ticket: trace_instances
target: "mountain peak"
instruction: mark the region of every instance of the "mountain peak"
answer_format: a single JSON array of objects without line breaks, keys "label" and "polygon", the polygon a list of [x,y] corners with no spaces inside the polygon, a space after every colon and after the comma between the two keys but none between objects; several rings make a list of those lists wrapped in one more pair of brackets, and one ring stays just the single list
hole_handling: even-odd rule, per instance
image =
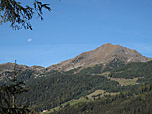
[{"label": "mountain peak", "polygon": [[52,70],[60,70],[67,71],[75,68],[82,67],[86,68],[92,66],[99,64],[105,65],[110,63],[112,61],[116,59],[120,61],[125,64],[132,62],[146,62],[150,60],[152,60],[151,58],[148,58],[143,56],[135,50],[130,49],[119,45],[114,45],[110,43],[108,43],[99,47],[94,50],[87,52],[85,52],[79,55],[72,59],[65,61],[62,62],[58,64],[48,67],[48,69]]},{"label": "mountain peak", "polygon": [[107,43],[105,44],[101,45],[103,46],[113,46],[113,44],[111,43]]}]

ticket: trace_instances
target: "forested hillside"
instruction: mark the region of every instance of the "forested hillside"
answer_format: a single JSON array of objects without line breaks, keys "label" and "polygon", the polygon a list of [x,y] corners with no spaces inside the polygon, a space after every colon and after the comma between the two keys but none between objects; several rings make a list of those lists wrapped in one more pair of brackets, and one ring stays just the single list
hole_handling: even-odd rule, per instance
[{"label": "forested hillside", "polygon": [[149,81],[151,78],[152,80],[152,61],[148,61],[150,62],[140,63],[140,62],[128,64],[124,66],[119,67],[112,70],[109,76],[115,78],[124,78],[128,79],[137,78],[135,77],[139,78],[138,81],[138,82],[142,82]]},{"label": "forested hillside", "polygon": [[138,89],[133,89],[130,91],[126,91],[122,92],[118,95],[114,96],[109,96],[102,98],[100,98],[96,100],[93,102],[87,102],[81,103],[71,106],[66,107],[62,109],[59,111],[55,111],[49,114],[151,114],[152,110],[152,81],[150,81],[150,82],[144,85],[137,88]]},{"label": "forested hillside", "polygon": [[[150,76],[144,75],[136,81],[139,82],[135,85],[121,86],[117,81],[111,80],[111,79],[104,76],[99,75],[102,68],[102,66],[98,65],[96,66],[87,68],[76,74],[73,73],[76,71],[80,69],[77,69],[66,72],[63,72],[53,71],[43,74],[43,77],[34,78],[28,79],[30,80],[26,82],[28,86],[29,90],[30,91],[18,97],[17,101],[20,105],[23,101],[28,103],[36,109],[37,111],[48,110],[55,107],[60,106],[60,105],[73,99],[77,99],[83,96],[85,97],[87,95],[95,91],[96,90],[104,90],[110,93],[113,92],[120,92],[134,88],[136,88],[140,85],[141,79],[143,83],[147,81],[144,81],[150,79],[151,74],[147,75]],[[112,76],[113,73],[117,73],[122,73],[128,71],[125,69],[132,69],[132,72],[128,72],[128,76],[133,76],[129,78],[133,78],[137,76],[132,74],[141,73],[136,71],[139,68],[141,72],[143,71],[147,71],[145,74],[149,72],[150,74],[150,70],[152,70],[148,68],[151,66],[152,62],[148,62],[146,63],[132,63],[115,69],[108,71],[111,72],[109,76],[113,77]],[[29,72],[30,76],[31,72]],[[23,73],[26,74],[28,73]],[[119,76],[118,79],[120,78]]]},{"label": "forested hillside", "polygon": [[[152,79],[152,75],[151,71],[152,67],[152,61],[147,62],[143,63],[138,62],[136,63],[132,63],[125,65],[124,65],[116,61],[110,62],[109,66],[98,65],[91,67],[89,67],[80,71],[79,72],[80,68],[73,69],[69,71],[65,72],[63,72],[52,70],[48,72],[47,73],[47,70],[40,71],[42,72],[31,69],[19,70],[18,72],[17,79],[25,82],[26,86],[29,90],[29,91],[25,93],[18,96],[17,97],[16,102],[19,106],[20,105],[27,103],[28,104],[37,111],[40,112],[44,110],[49,110],[58,106],[62,106],[64,105],[61,105],[74,99],[77,100],[82,97],[88,99],[87,96],[88,95],[96,91],[97,90],[102,90],[106,93],[107,92],[109,93],[108,97],[111,93],[117,93],[134,89],[147,82]],[[126,79],[131,79],[128,81],[135,80],[134,84],[122,84],[125,83],[121,80],[128,80]],[[116,101],[111,104],[109,104],[110,107],[114,107],[115,108],[117,102]],[[8,77],[12,75],[14,73],[12,72],[6,72],[8,73]],[[129,98],[131,99],[135,99],[136,102],[136,96],[135,98],[130,96]],[[125,99],[123,98],[124,99],[119,99],[120,101]],[[105,71],[105,73],[103,69],[107,69]],[[150,97],[150,93],[146,93],[149,95]],[[3,82],[6,83],[6,80]],[[106,94],[103,96],[107,96]],[[124,106],[126,105],[122,105],[122,107]],[[133,79],[136,78],[136,80]],[[97,95],[98,96],[102,94]],[[86,104],[87,105],[91,103]],[[95,108],[94,105],[93,108]],[[110,99],[112,98],[111,96]],[[105,108],[106,110],[106,105]]]},{"label": "forested hillside", "polygon": [[102,89],[108,91],[115,91],[118,84],[118,82],[114,81],[111,80],[101,76],[91,75],[66,75],[59,73],[55,74],[57,75],[52,75],[48,73],[49,76],[45,77],[43,77],[32,80],[29,81],[28,84],[29,91],[18,97],[18,98],[17,102],[20,104],[23,102],[27,102],[31,105],[38,111],[40,111],[46,109],[50,109],[59,105],[72,99],[77,99],[90,93],[93,92],[98,89]]}]

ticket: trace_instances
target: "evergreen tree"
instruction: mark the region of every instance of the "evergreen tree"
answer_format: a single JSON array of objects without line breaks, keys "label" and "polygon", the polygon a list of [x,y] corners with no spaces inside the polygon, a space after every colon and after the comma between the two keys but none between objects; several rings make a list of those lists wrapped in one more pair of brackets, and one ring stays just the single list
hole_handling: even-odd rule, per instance
[{"label": "evergreen tree", "polygon": [[28,105],[19,106],[16,104],[15,103],[15,99],[18,94],[22,94],[22,93],[27,91],[27,90],[24,86],[26,85],[22,82],[24,81],[18,81],[16,78],[17,73],[16,72],[16,63],[15,61],[14,72],[14,78],[10,80],[10,82],[6,84],[1,85],[0,88],[0,114],[36,114],[36,112],[30,110],[28,106]]},{"label": "evergreen tree", "polygon": [[0,0],[0,21],[1,25],[3,23],[9,22],[11,23],[11,27],[15,29],[15,30],[17,29],[21,29],[23,27],[26,29],[31,29],[32,31],[32,27],[30,22],[28,21],[32,19],[34,14],[37,14],[41,19],[42,20],[43,20],[43,16],[42,16],[43,14],[42,9],[46,9],[50,11],[52,9],[49,6],[49,4],[44,4],[41,2],[37,0],[34,0],[33,5],[29,5],[27,4],[23,5],[19,2],[18,2],[15,0]]}]

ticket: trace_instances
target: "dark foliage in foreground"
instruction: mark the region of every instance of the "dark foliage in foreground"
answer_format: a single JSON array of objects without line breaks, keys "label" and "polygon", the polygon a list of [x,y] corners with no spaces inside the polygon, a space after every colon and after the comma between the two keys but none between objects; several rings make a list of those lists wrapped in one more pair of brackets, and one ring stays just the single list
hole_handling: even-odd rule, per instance
[{"label": "dark foliage in foreground", "polygon": [[34,14],[38,14],[36,15],[41,18],[42,21],[43,19],[43,14],[42,9],[46,9],[50,11],[52,9],[49,6],[49,4],[45,4],[37,0],[34,0],[32,5],[24,4],[24,5],[19,2],[15,0],[0,0],[0,24],[8,22],[10,22],[12,28],[17,29],[21,29],[23,27],[25,29],[31,29],[32,31],[32,27],[30,22],[28,21],[32,19]]},{"label": "dark foliage in foreground", "polygon": [[16,97],[16,96],[21,94],[25,92],[27,92],[27,91],[24,87],[24,83],[22,81],[18,81],[15,79],[14,79],[8,84],[10,85],[1,85],[0,88],[0,114],[30,114],[28,113],[32,114],[36,114],[36,112],[30,110],[28,106],[29,105],[25,105],[19,106],[13,102],[12,97],[13,99],[13,95],[15,99]]}]

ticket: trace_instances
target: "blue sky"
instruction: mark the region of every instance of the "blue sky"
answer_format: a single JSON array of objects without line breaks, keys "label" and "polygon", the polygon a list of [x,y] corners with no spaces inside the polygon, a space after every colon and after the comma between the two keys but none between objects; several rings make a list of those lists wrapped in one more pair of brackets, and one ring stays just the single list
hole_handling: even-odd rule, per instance
[{"label": "blue sky", "polygon": [[[53,0],[48,2],[51,4],[52,11],[50,12],[44,11],[44,20],[40,22],[40,19],[34,18],[31,22],[34,30],[21,30],[17,31],[13,30],[9,27],[9,23],[3,24],[0,27],[0,63],[12,62],[16,59],[18,64],[23,64],[31,66],[34,65],[40,65],[46,67],[74,57],[82,52],[92,50],[106,43],[119,44],[123,46],[127,47],[131,49],[135,49],[139,52],[145,56],[152,57],[152,1],[150,0],[60,0]],[[44,0],[42,1],[46,2],[49,0]]]}]

